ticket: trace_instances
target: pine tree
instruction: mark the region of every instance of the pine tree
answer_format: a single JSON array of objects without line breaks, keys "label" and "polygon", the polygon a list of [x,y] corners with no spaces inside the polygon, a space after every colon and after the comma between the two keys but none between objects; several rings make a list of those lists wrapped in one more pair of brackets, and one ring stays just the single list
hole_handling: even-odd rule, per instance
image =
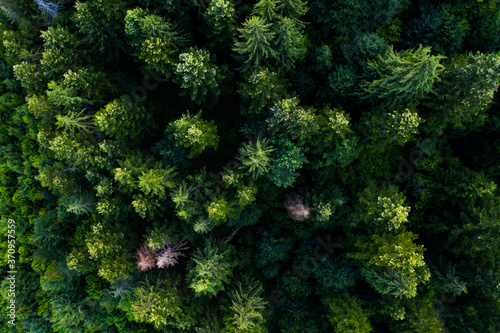
[{"label": "pine tree", "polygon": [[304,164],[308,162],[304,154],[304,151],[287,138],[279,137],[274,141],[274,145],[276,148],[275,153],[275,158],[272,163],[269,174],[269,179],[277,186],[285,188],[292,186],[296,179],[299,175],[296,171],[301,168]]},{"label": "pine tree", "polygon": [[270,70],[266,67],[261,67],[247,75],[245,83],[241,83],[238,92],[241,95],[245,102],[249,102],[250,104],[248,111],[250,113],[255,113],[259,114],[267,111],[266,109],[271,107],[278,101],[286,96],[286,80],[278,73]]},{"label": "pine tree", "polygon": [[233,206],[233,204],[229,202],[223,197],[216,197],[207,203],[206,210],[208,214],[208,219],[216,225],[220,225],[224,223],[233,218],[237,217],[237,212]]},{"label": "pine tree", "polygon": [[87,214],[90,215],[94,209],[95,204],[95,200],[89,195],[83,194],[81,195],[76,195],[68,197],[65,201],[68,203],[66,211],[79,215]]},{"label": "pine tree", "polygon": [[230,292],[230,295],[232,302],[231,308],[233,316],[226,319],[229,323],[226,327],[231,332],[262,332],[265,330],[262,326],[265,322],[265,320],[262,313],[267,303],[261,297],[263,290],[261,283],[257,281],[246,279],[245,283],[238,282],[238,287]]},{"label": "pine tree", "polygon": [[140,138],[142,130],[146,124],[150,124],[152,119],[151,115],[147,112],[144,107],[136,105],[135,104],[129,95],[122,95],[122,96],[114,100],[106,105],[105,108],[101,109],[95,114],[94,120],[97,129],[118,140],[129,139],[135,139]]},{"label": "pine tree", "polygon": [[166,43],[175,49],[187,46],[190,40],[188,35],[180,30],[178,26],[166,21],[160,16],[151,14],[149,10],[140,8],[139,7],[127,11],[125,19],[125,33],[129,39],[130,45],[139,51],[143,42],[149,38],[161,38],[162,42]]},{"label": "pine tree", "polygon": [[297,19],[303,16],[307,13],[308,9],[307,7],[307,3],[300,0],[279,0],[277,6],[277,11],[280,15],[284,17],[288,17]]},{"label": "pine tree", "polygon": [[244,60],[244,64],[243,68],[247,69],[251,67],[257,68],[263,61],[273,59],[275,56],[276,52],[272,47],[272,40],[274,39],[275,33],[271,31],[272,24],[267,22],[262,18],[258,16],[252,16],[245,21],[242,28],[238,29],[243,40],[242,42],[236,42],[235,46],[233,50],[240,54]]},{"label": "pine tree", "polygon": [[70,32],[68,28],[62,27],[56,28],[51,27],[46,31],[42,32],[41,36],[44,41],[44,50],[42,54],[42,58],[41,63],[48,78],[53,79],[57,79],[69,69],[77,67],[82,62],[78,58],[78,53],[74,51],[79,48],[79,43],[77,37]]},{"label": "pine tree", "polygon": [[365,79],[361,84],[363,91],[359,96],[363,99],[369,99],[375,102],[378,99],[386,103],[386,105],[396,105],[409,103],[418,101],[431,92],[435,82],[439,81],[439,76],[445,67],[439,63],[444,56],[434,56],[430,54],[432,48],[420,46],[417,50],[411,49],[399,52],[395,52],[392,48],[384,55],[375,60],[366,62],[366,70],[370,75],[369,79]]},{"label": "pine tree", "polygon": [[146,172],[143,171],[141,176],[139,176],[138,181],[139,181],[138,185],[140,189],[144,194],[157,196],[161,199],[166,198],[166,193],[165,188],[168,187],[170,188],[174,186],[172,181],[176,175],[174,166],[169,168],[155,169],[151,169]]},{"label": "pine tree", "polygon": [[113,86],[108,80],[106,76],[103,72],[95,72],[88,68],[85,68],[74,71],[70,69],[63,76],[62,80],[58,81],[52,81],[48,83],[48,89],[46,93],[49,100],[53,105],[69,112],[75,109],[81,110],[90,105],[97,107],[102,106],[102,102],[106,96],[114,90]]},{"label": "pine tree", "polygon": [[272,159],[270,156],[274,149],[273,147],[269,145],[269,141],[267,138],[261,139],[257,138],[255,142],[250,142],[243,145],[239,150],[237,158],[241,164],[240,168],[246,170],[253,179],[256,179],[261,176],[268,172]]},{"label": "pine tree", "polygon": [[108,281],[114,283],[122,279],[127,279],[131,274],[133,270],[133,265],[132,254],[125,249],[126,242],[124,235],[120,230],[121,225],[108,226],[104,226],[100,223],[95,224],[97,225],[92,226],[92,230],[85,242],[91,259],[98,261],[99,270],[98,271],[99,276]]},{"label": "pine tree", "polygon": [[196,250],[188,266],[189,271],[187,277],[190,288],[194,290],[196,297],[203,296],[207,296],[212,297],[217,295],[220,291],[224,290],[224,283],[228,283],[229,279],[232,275],[232,264],[229,256],[230,252],[229,250],[222,250],[216,245],[207,240],[205,246]]},{"label": "pine tree", "polygon": [[337,292],[346,292],[348,288],[355,286],[356,282],[357,273],[354,267],[350,266],[346,259],[340,262],[334,261],[328,258],[323,258],[319,263],[317,268],[314,272],[316,278],[321,285],[327,288],[331,288]]},{"label": "pine tree", "polygon": [[276,9],[277,5],[278,5],[276,0],[259,0],[254,6],[252,11],[252,15],[260,16],[262,18],[267,22],[270,23],[273,21],[276,16]]},{"label": "pine tree", "polygon": [[410,207],[406,205],[405,195],[399,192],[397,186],[387,185],[385,184],[380,188],[372,186],[365,188],[363,192],[358,193],[359,203],[360,203],[358,215],[353,218],[361,223],[365,224],[369,229],[380,232],[385,231],[396,230],[408,222],[408,215],[410,211]]},{"label": "pine tree", "polygon": [[201,118],[201,110],[198,114],[192,115],[188,112],[178,119],[168,125],[166,132],[168,135],[172,136],[178,146],[190,149],[189,158],[197,157],[199,155],[207,148],[212,148],[216,150],[218,146],[219,138],[216,125],[214,125],[214,121],[206,121]]},{"label": "pine tree", "polygon": [[398,299],[415,297],[417,293],[418,282],[415,276],[407,276],[403,275],[394,269],[387,269],[365,268],[361,270],[361,271],[367,282],[376,290],[384,296],[392,296]]},{"label": "pine tree", "polygon": [[389,109],[380,107],[375,109],[370,115],[363,116],[363,127],[362,129],[364,133],[378,150],[383,150],[395,146],[402,146],[407,142],[412,141],[419,132],[418,127],[424,121],[418,114],[413,106],[409,105],[408,107],[393,107]]},{"label": "pine tree", "polygon": [[77,1],[74,5],[74,10],[71,15],[71,21],[75,24],[75,28],[78,33],[79,40],[81,47],[80,52],[88,56],[95,57],[93,56],[101,57],[102,54],[107,55],[108,62],[114,59],[119,59],[124,50],[123,39],[120,35],[123,34],[123,20],[126,13],[125,8],[127,3],[122,0],[113,0],[109,1],[103,1],[83,2]]},{"label": "pine tree", "polygon": [[263,268],[264,274],[267,278],[273,278],[278,274],[279,266],[278,262],[286,260],[289,256],[288,252],[292,247],[288,244],[283,243],[277,240],[274,235],[265,231],[262,235],[262,239],[257,242],[257,251],[256,255],[257,265],[258,268]]},{"label": "pine tree", "polygon": [[213,222],[209,219],[202,216],[200,216],[195,222],[193,226],[194,231],[198,233],[203,234],[210,232],[214,227],[215,226]]},{"label": "pine tree", "polygon": [[88,120],[91,119],[91,115],[84,115],[84,111],[77,112],[79,113],[73,112],[68,113],[70,114],[62,115],[56,115],[57,123],[56,121],[56,126],[63,129],[67,133],[75,134],[75,130],[80,133],[84,135],[89,135],[90,131],[93,127],[93,122]]},{"label": "pine tree", "polygon": [[417,285],[428,281],[430,277],[429,269],[423,259],[424,246],[413,243],[417,236],[411,232],[404,231],[396,235],[387,232],[380,235],[373,235],[370,241],[366,240],[358,241],[355,246],[361,251],[348,255],[357,259],[366,259],[369,266],[373,265],[379,267],[371,270],[365,270],[366,276],[369,283],[381,293],[391,293],[400,296],[412,297],[416,295],[416,291]]},{"label": "pine tree", "polygon": [[321,24],[323,29],[328,33],[333,32],[339,34],[344,34],[346,35],[354,31],[355,27],[359,25],[359,20],[363,11],[364,3],[353,0],[344,0],[333,2],[325,0],[321,0],[313,3],[310,13],[314,15],[315,20]]},{"label": "pine tree", "polygon": [[224,77],[222,70],[212,63],[210,52],[204,49],[191,48],[179,55],[179,61],[175,68],[175,74],[173,80],[181,86],[181,96],[188,96],[195,104],[200,105],[208,101],[215,103],[220,95],[220,84]]},{"label": "pine tree", "polygon": [[276,52],[275,56],[279,64],[285,68],[293,68],[296,61],[303,59],[306,53],[305,39],[296,22],[296,21],[288,17],[284,17],[279,21],[274,24],[275,39],[274,44],[274,48]]},{"label": "pine tree", "polygon": [[[458,55],[450,59],[445,71],[441,74],[442,80],[436,86],[436,97],[425,104],[432,109],[434,113],[430,115],[431,121],[429,122],[430,128],[435,129],[440,133],[448,123],[459,128],[465,128],[465,124],[470,123],[478,119],[484,120],[484,114],[488,107],[492,103],[494,93],[497,91],[500,84],[500,56],[497,54],[484,54],[477,52],[476,54],[470,53],[467,55]],[[436,108],[439,112],[435,112]]]},{"label": "pine tree", "polygon": [[303,144],[309,140],[319,129],[318,118],[313,108],[307,108],[299,106],[300,100],[296,97],[294,97],[278,101],[270,110],[270,117],[266,119],[269,128],[276,132],[277,132],[281,129],[293,139],[298,139],[299,144]]},{"label": "pine tree", "polygon": [[17,1],[8,0],[4,0],[0,2],[0,10],[7,15],[8,18],[16,22],[21,22],[26,19],[25,18],[19,5],[20,4],[15,2]]},{"label": "pine tree", "polygon": [[185,302],[184,298],[180,293],[178,288],[179,280],[179,276],[173,274],[164,279],[157,277],[153,277],[149,276],[139,287],[134,290],[133,299],[129,309],[131,317],[138,322],[152,323],[157,329],[163,327],[174,328],[184,330],[188,329],[196,323],[192,309]]},{"label": "pine tree", "polygon": [[236,16],[233,1],[223,0],[211,0],[206,10],[203,14],[206,21],[212,29],[211,33],[218,44],[227,43],[233,43],[235,31]]},{"label": "pine tree", "polygon": [[427,299],[420,300],[416,298],[407,301],[408,316],[406,320],[402,322],[398,331],[405,333],[440,333],[445,332],[439,310],[434,308],[432,303]]},{"label": "pine tree", "polygon": [[333,297],[323,300],[323,302],[329,309],[328,319],[335,329],[335,332],[342,333],[368,333],[373,331],[373,330],[367,317],[363,312],[362,308],[358,305],[355,299],[346,294],[342,294],[337,297]]}]

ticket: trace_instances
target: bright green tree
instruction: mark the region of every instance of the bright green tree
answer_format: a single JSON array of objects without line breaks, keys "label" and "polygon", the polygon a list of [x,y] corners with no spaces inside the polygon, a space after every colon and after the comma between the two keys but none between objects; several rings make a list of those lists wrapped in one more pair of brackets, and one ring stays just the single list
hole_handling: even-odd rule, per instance
[{"label": "bright green tree", "polygon": [[329,308],[328,318],[335,329],[335,332],[342,333],[368,333],[374,331],[366,315],[356,301],[356,299],[346,294],[342,294],[336,297],[331,297],[323,301],[325,305]]},{"label": "bright green tree", "polygon": [[133,271],[134,264],[133,263],[132,254],[127,251],[126,247],[126,241],[120,225],[108,226],[98,223],[94,225],[85,242],[90,258],[99,262],[99,267],[98,274],[104,279],[112,283],[114,283],[119,280],[128,278]]},{"label": "bright green tree", "polygon": [[167,21],[161,16],[151,14],[150,10],[139,8],[135,8],[127,11],[125,19],[125,33],[129,40],[130,45],[139,51],[142,43],[149,38],[156,37],[160,38],[167,43],[173,48],[178,48],[186,46],[188,44],[189,40],[188,36],[180,31],[177,26]]},{"label": "bright green tree", "polygon": [[[393,297],[397,300],[404,298],[414,298],[417,294],[417,289],[419,282],[415,276],[406,276],[400,273],[395,269],[364,268],[361,272],[366,280],[375,290],[384,295],[384,297]],[[404,308],[402,312],[391,310],[394,312],[389,314],[393,317],[399,317],[398,319],[404,319]],[[397,302],[393,302],[392,307],[396,306]]]},{"label": "bright green tree", "polygon": [[47,98],[54,106],[62,108],[69,112],[75,109],[80,110],[85,108],[85,104],[98,107],[103,104],[104,97],[109,95],[110,92],[114,91],[114,88],[108,80],[106,75],[102,72],[94,71],[90,68],[85,68],[74,71],[70,69],[63,75],[62,80],[48,82]]},{"label": "bright green tree", "polygon": [[211,200],[207,205],[206,212],[207,210],[209,220],[215,224],[215,225],[219,225],[224,223],[228,221],[231,217],[235,218],[235,209],[232,204],[222,197],[218,197]]},{"label": "bright green tree", "polygon": [[272,161],[271,154],[275,149],[269,144],[269,139],[266,138],[262,139],[257,138],[255,142],[250,142],[246,143],[239,149],[237,159],[241,164],[240,168],[246,170],[249,175],[254,179],[256,179],[261,176],[265,174],[269,171],[270,165]]},{"label": "bright green tree", "polygon": [[359,214],[355,219],[364,224],[369,228],[376,231],[395,230],[408,222],[408,215],[410,211],[410,207],[406,205],[406,199],[403,193],[399,192],[396,186],[384,184],[380,189],[371,185],[358,194],[359,202]]},{"label": "bright green tree", "polygon": [[216,150],[218,146],[219,138],[217,131],[217,126],[215,125],[213,120],[209,122],[201,118],[201,110],[198,114],[192,115],[188,112],[178,119],[168,125],[166,132],[171,136],[172,136],[178,146],[181,146],[190,150],[189,154],[189,158],[197,157],[207,148],[212,148]]},{"label": "bright green tree", "polygon": [[165,187],[172,188],[173,186],[173,179],[176,175],[174,166],[169,168],[151,169],[146,172],[143,171],[141,176],[138,177],[138,186],[143,193],[147,195],[153,195],[157,196],[161,199],[166,198],[166,194]]},{"label": "bright green tree", "polygon": [[238,92],[246,102],[250,104],[248,111],[250,113],[262,113],[268,111],[265,109],[272,107],[279,100],[286,96],[286,80],[278,73],[270,70],[266,67],[262,67],[248,74],[245,82],[240,84]]},{"label": "bright green tree", "polygon": [[152,323],[156,328],[169,327],[185,330],[194,325],[196,321],[194,312],[185,302],[179,291],[178,285],[180,279],[176,275],[161,279],[149,276],[146,279],[139,287],[135,288],[133,296],[133,300],[130,306],[130,312],[133,318],[138,322]]},{"label": "bright green tree", "polygon": [[418,127],[423,121],[413,106],[403,108],[399,107],[397,108],[393,107],[388,110],[383,107],[376,108],[373,113],[363,116],[364,123],[363,128],[365,135],[369,137],[374,146],[380,149],[386,149],[395,146],[403,146],[407,141],[412,141],[419,132]]},{"label": "bright green tree", "polygon": [[298,139],[299,144],[303,144],[313,136],[319,130],[318,118],[313,108],[307,108],[299,106],[300,100],[296,97],[294,97],[278,101],[270,110],[270,117],[266,119],[269,128],[275,132],[282,130],[286,133],[293,139]]},{"label": "bright green tree", "polygon": [[78,40],[76,36],[72,34],[66,27],[50,27],[47,31],[42,32],[41,36],[44,41],[44,51],[42,54],[42,58],[41,63],[45,71],[45,74],[51,79],[55,79],[64,74],[67,70],[79,65],[80,61],[78,57],[78,53],[74,51],[78,48]]},{"label": "bright green tree", "polygon": [[369,60],[366,64],[366,70],[370,75],[360,84],[363,91],[359,96],[363,99],[369,99],[373,101],[380,100],[386,103],[386,105],[395,105],[416,102],[431,92],[435,82],[439,81],[439,76],[445,67],[439,61],[445,57],[431,55],[431,47],[420,47],[417,49],[409,49],[401,52],[397,52],[392,49],[376,60]]},{"label": "bright green tree", "polygon": [[231,276],[232,278],[232,269],[233,265],[229,256],[230,252],[228,249],[224,250],[220,249],[219,246],[214,244],[207,240],[205,246],[202,248],[198,248],[193,255],[191,260],[188,265],[188,270],[187,279],[190,288],[194,290],[196,297],[203,296],[207,296],[212,297],[217,295],[220,291],[224,290],[224,283],[228,283]]},{"label": "bright green tree", "polygon": [[267,332],[264,326],[265,320],[263,316],[263,311],[267,303],[261,296],[263,292],[263,288],[260,282],[252,280],[247,280],[244,285],[238,281],[238,288],[231,291],[230,296],[232,301],[232,305],[230,308],[232,316],[227,316],[226,321],[227,323],[225,329],[228,333],[231,332],[257,332]]},{"label": "bright green tree", "polygon": [[[418,284],[424,283],[430,279],[430,273],[423,257],[424,247],[413,242],[418,236],[410,232],[404,231],[398,234],[390,233],[376,234],[372,236],[370,240],[357,241],[356,246],[360,251],[349,255],[354,258],[359,259],[366,259],[369,266],[375,266],[369,273],[367,280],[374,288],[383,293],[390,293],[395,287],[397,296],[415,297]],[[401,285],[404,287],[397,289],[397,285]],[[405,291],[400,294],[399,290]]]},{"label": "bright green tree", "polygon": [[65,115],[56,115],[56,127],[63,129],[67,133],[74,135],[76,131],[77,132],[86,135],[90,134],[90,130],[94,127],[93,126],[90,115],[85,115],[83,110],[79,112],[71,112]]},{"label": "bright green tree", "polygon": [[136,105],[135,104],[129,95],[122,95],[122,96],[108,103],[104,108],[99,110],[95,115],[94,120],[97,129],[118,140],[129,139],[136,139],[140,137],[144,125],[151,123],[152,119],[151,115],[147,112],[144,107]]},{"label": "bright green tree", "polygon": [[225,76],[221,73],[221,69],[212,63],[211,57],[209,51],[204,49],[191,48],[179,55],[179,61],[175,68],[175,74],[173,80],[181,86],[181,96],[190,96],[190,98],[195,104],[199,105],[205,102],[209,98],[215,102],[220,94],[220,89],[219,85]]},{"label": "bright green tree", "polygon": [[206,10],[203,14],[206,21],[212,29],[212,32],[218,43],[227,42],[231,43],[233,42],[235,31],[236,17],[234,5],[232,1],[224,0],[211,0]]},{"label": "bright green tree", "polygon": [[252,13],[253,15],[257,15],[264,19],[264,20],[268,22],[272,22],[275,18],[277,16],[276,12],[277,2],[276,0],[260,0],[254,5]]}]

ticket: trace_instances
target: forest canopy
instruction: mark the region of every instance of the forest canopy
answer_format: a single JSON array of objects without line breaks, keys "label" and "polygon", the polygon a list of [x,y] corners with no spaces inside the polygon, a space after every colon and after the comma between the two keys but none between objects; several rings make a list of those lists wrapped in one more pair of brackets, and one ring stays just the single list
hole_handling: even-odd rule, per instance
[{"label": "forest canopy", "polygon": [[500,2],[495,0],[309,0],[0,0],[0,204],[1,256],[0,325],[3,332],[139,333],[144,332],[247,333],[366,333],[370,332],[475,333],[500,333],[500,94]]}]

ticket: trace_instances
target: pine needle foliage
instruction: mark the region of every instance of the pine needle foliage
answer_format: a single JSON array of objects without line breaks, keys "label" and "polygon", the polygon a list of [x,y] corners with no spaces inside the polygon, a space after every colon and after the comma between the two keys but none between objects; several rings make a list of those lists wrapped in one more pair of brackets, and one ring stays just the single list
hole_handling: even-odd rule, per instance
[{"label": "pine needle foliage", "polygon": [[272,41],[274,37],[275,33],[271,30],[272,24],[267,22],[262,18],[258,16],[252,16],[245,21],[242,28],[238,29],[238,30],[243,41],[238,41],[233,49],[245,59],[243,68],[247,69],[251,67],[257,68],[263,61],[274,59],[276,52],[272,46]]},{"label": "pine needle foliage", "polygon": [[442,56],[435,56],[431,55],[431,48],[421,46],[417,49],[410,49],[399,52],[394,51],[392,47],[384,56],[379,56],[377,60],[369,60],[366,65],[366,69],[371,76],[371,78],[362,82],[361,87],[363,91],[359,97],[363,99],[368,99],[374,102],[377,100],[383,101],[387,105],[396,105],[415,102],[424,97],[432,91],[435,82],[439,81],[439,74],[444,70],[444,66],[440,64],[440,60],[445,58]]},{"label": "pine needle foliage", "polygon": [[254,179],[256,179],[268,172],[272,161],[271,154],[274,150],[270,143],[269,139],[265,138],[263,139],[257,138],[255,142],[249,142],[245,144],[239,149],[239,153],[237,157],[241,164],[240,168],[244,170]]}]

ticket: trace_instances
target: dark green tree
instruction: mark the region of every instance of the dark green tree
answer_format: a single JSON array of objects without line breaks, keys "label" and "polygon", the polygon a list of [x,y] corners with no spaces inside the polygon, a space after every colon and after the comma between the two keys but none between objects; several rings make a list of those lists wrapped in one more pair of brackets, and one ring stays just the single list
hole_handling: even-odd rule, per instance
[{"label": "dark green tree", "polygon": [[469,124],[477,121],[484,122],[484,113],[492,102],[494,93],[497,91],[500,83],[500,56],[497,54],[483,54],[478,52],[477,54],[459,55],[451,58],[441,76],[441,81],[436,86],[436,93],[435,98],[425,105],[433,109],[429,124],[440,133],[446,124],[450,124],[456,127],[465,128],[465,124]]},{"label": "dark green tree", "polygon": [[285,188],[290,187],[299,175],[296,171],[302,167],[307,161],[303,150],[288,139],[284,137],[278,137],[273,144],[276,148],[274,155],[275,157],[271,165],[269,175],[270,180],[277,186]]},{"label": "dark green tree", "polygon": [[243,27],[238,30],[243,41],[236,42],[233,50],[239,54],[244,62],[243,68],[247,69],[251,67],[257,68],[261,63],[272,59],[276,57],[276,50],[273,49],[272,42],[274,40],[275,34],[272,30],[272,24],[267,22],[262,18],[258,16],[252,16],[244,22]]},{"label": "dark green tree", "polygon": [[275,56],[279,65],[285,68],[293,68],[296,61],[303,59],[306,53],[305,38],[294,19],[288,17],[284,17],[274,24],[275,39],[274,44]]}]

